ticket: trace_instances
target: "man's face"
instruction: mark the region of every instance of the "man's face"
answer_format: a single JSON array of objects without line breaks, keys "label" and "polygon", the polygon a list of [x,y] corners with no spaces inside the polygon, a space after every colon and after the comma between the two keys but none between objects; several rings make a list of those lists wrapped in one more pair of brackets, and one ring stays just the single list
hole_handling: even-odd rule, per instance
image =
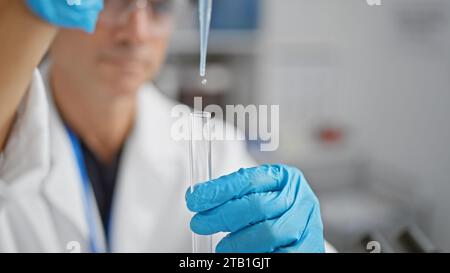
[{"label": "man's face", "polygon": [[[91,35],[78,30],[61,30],[51,48],[51,56],[54,69],[58,69],[83,86],[89,86],[108,96],[117,96],[135,94],[141,85],[149,80],[153,80],[164,60],[171,31],[171,20],[169,11],[157,6],[169,2],[165,0],[155,0],[151,1],[139,0],[135,1],[129,0],[105,0],[105,9],[100,16],[95,33]],[[147,5],[147,8],[142,8],[142,5]]]}]

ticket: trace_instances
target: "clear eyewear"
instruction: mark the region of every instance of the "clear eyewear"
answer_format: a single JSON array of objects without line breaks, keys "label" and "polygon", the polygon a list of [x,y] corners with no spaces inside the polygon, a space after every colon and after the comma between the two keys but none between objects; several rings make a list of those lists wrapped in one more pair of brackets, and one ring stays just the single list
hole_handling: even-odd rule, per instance
[{"label": "clear eyewear", "polygon": [[123,26],[129,21],[131,14],[137,10],[141,11],[145,11],[146,17],[148,19],[149,29],[157,33],[164,33],[170,30],[172,22],[173,0],[104,0],[104,9],[100,16],[100,22],[111,27]]}]

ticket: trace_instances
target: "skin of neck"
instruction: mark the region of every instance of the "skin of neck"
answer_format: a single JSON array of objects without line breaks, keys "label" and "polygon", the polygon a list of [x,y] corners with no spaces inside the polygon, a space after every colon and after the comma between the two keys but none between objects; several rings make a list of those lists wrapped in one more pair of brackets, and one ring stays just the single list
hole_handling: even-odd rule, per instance
[{"label": "skin of neck", "polygon": [[137,109],[137,93],[132,93],[115,97],[97,88],[103,88],[93,84],[87,84],[71,77],[61,69],[51,66],[49,71],[52,94],[57,108],[63,120],[99,159],[103,164],[110,164],[115,157],[120,151],[133,127]]}]

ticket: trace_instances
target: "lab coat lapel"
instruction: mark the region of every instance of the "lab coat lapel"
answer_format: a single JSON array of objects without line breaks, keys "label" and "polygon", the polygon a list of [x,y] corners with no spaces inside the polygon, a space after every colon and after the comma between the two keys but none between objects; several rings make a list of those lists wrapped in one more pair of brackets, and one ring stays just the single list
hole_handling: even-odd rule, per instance
[{"label": "lab coat lapel", "polygon": [[90,232],[96,232],[96,243],[100,250],[105,249],[105,241],[100,217],[98,211],[93,193],[89,197],[91,200],[91,209],[95,219],[95,231],[90,231],[88,227],[85,208],[83,203],[84,193],[82,187],[81,178],[71,143],[65,128],[53,103],[51,103],[50,116],[50,124],[52,152],[51,156],[52,160],[52,170],[46,184],[45,191],[47,197],[57,210],[72,223],[72,232],[60,235],[66,237],[65,241],[81,241],[82,247],[82,251],[90,251],[89,247],[89,242]]},{"label": "lab coat lapel", "polygon": [[46,183],[45,192],[50,202],[76,226],[80,232],[80,235],[87,238],[88,234],[88,230],[84,215],[82,200],[82,192],[80,186],[79,175],[76,170],[76,164],[70,144],[59,126],[54,113],[52,113],[51,122],[52,158],[52,171]]},{"label": "lab coat lapel", "polygon": [[[63,122],[58,112],[53,100],[50,87],[48,83],[47,66],[42,69],[49,103],[50,121],[51,163],[51,170],[44,186],[44,193],[57,212],[63,217],[62,222],[71,224],[59,235],[63,241],[78,241],[82,246],[82,252],[90,251],[89,246],[89,241],[90,231],[86,219],[85,210],[83,204],[83,193],[81,179],[77,163],[72,146]],[[105,249],[105,241],[100,217],[96,205],[95,198],[92,193],[92,210],[96,220],[96,238],[98,238],[97,244],[100,249]]]},{"label": "lab coat lapel", "polygon": [[[186,168],[184,158],[179,156],[187,146],[173,141],[170,134],[172,119],[170,115],[171,106],[153,86],[147,85],[140,91],[139,96],[137,120],[133,131],[128,140],[122,156],[118,187],[116,192],[111,231],[113,235],[112,243],[114,251],[139,251],[166,250],[164,246],[155,246],[163,243],[154,237],[161,236],[160,228],[173,225],[174,223],[164,223],[164,213],[178,212],[182,205],[185,190],[182,179],[187,177],[185,173]],[[177,216],[177,221],[185,221]],[[180,236],[176,234],[172,236]]]}]

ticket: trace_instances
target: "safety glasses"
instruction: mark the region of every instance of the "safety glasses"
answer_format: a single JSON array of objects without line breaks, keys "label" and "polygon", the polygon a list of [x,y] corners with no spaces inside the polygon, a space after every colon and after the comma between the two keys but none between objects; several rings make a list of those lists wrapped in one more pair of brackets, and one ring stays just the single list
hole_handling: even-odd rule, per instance
[{"label": "safety glasses", "polygon": [[100,22],[110,27],[116,27],[125,25],[129,20],[131,15],[136,11],[143,12],[147,19],[148,27],[149,31],[155,34],[163,34],[170,30],[172,21],[173,0],[104,0],[104,9],[100,16]]}]

